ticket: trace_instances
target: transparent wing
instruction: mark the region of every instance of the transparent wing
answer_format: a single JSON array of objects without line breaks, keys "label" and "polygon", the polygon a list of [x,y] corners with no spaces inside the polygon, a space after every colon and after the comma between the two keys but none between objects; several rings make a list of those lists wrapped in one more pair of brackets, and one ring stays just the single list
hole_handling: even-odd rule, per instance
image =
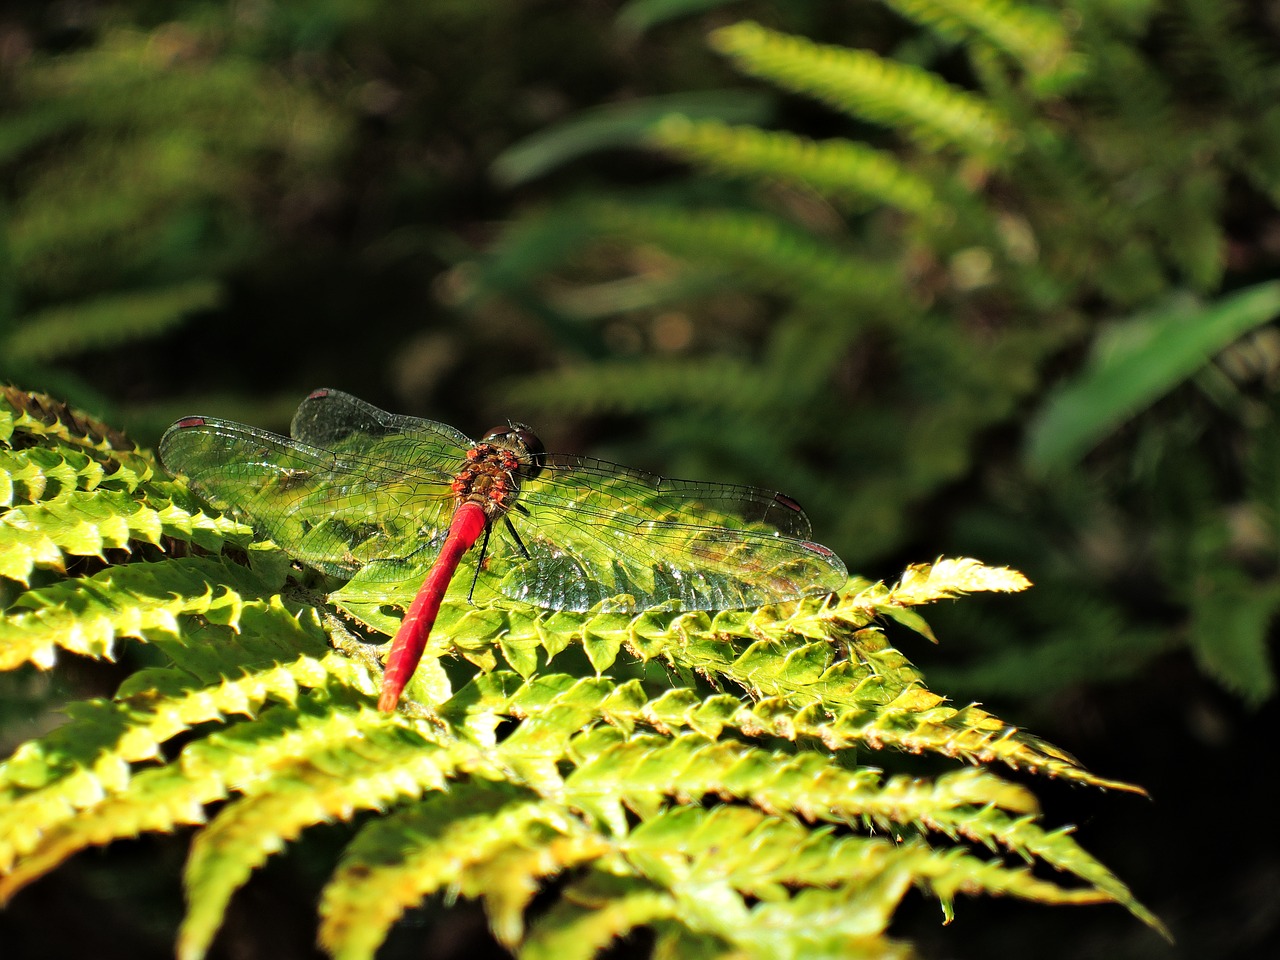
[{"label": "transparent wing", "polygon": [[329,388],[314,390],[299,406],[290,425],[293,439],[321,448],[379,450],[380,444],[369,442],[401,436],[411,441],[414,454],[437,467],[448,470],[473,445],[471,440],[455,428],[439,422],[389,413],[347,393]]},{"label": "transparent wing", "polygon": [[[478,580],[503,595],[553,609],[585,610],[602,601],[624,596],[635,610],[675,602],[686,609],[738,609],[836,590],[848,578],[843,564],[830,550],[809,540],[810,524],[799,504],[780,494],[744,486],[675,480],[591,459],[540,455],[538,476],[524,481],[514,510],[494,528]],[[196,490],[220,508],[239,515],[302,561],[334,575],[349,575],[368,561],[414,559],[415,569],[438,553],[454,509],[450,485],[472,444],[461,432],[437,422],[390,414],[337,390],[316,390],[300,405],[292,425],[293,439],[227,421],[194,417],[177,422],[162,439],[160,451],[167,468],[187,474]]]},{"label": "transparent wing", "polygon": [[348,576],[369,560],[404,558],[419,551],[438,551],[454,507],[449,484],[461,461],[455,444],[447,437],[431,444],[415,436],[392,434],[374,440],[354,435],[327,448],[232,422],[191,416],[172,425],[161,440],[159,452],[166,469],[187,475],[195,491],[219,508],[240,517],[301,561],[332,575]]},{"label": "transparent wing", "polygon": [[505,595],[555,609],[584,610],[603,600],[624,595],[637,610],[676,600],[684,609],[739,609],[840,589],[848,577],[844,565],[829,549],[808,540],[810,522],[797,504],[781,494],[744,486],[674,480],[590,459],[547,456],[539,476],[523,485],[518,509],[510,515],[521,543],[507,534],[493,548],[498,579],[497,589]]}]

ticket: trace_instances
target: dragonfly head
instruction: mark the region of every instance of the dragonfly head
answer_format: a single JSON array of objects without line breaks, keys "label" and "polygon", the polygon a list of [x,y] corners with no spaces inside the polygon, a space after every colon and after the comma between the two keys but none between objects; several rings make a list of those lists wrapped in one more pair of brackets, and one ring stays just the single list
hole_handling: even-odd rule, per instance
[{"label": "dragonfly head", "polygon": [[546,452],[542,442],[528,425],[516,422],[510,422],[504,426],[495,427],[485,433],[481,441],[511,450],[517,455],[525,466],[520,472],[525,479],[533,479],[541,470],[543,456]]}]

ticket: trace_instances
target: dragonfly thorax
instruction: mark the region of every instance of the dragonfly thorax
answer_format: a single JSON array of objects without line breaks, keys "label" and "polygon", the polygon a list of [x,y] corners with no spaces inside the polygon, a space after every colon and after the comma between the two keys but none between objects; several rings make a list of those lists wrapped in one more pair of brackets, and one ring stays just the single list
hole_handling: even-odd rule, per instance
[{"label": "dragonfly thorax", "polygon": [[[521,438],[510,432],[491,431],[483,441],[466,451],[466,465],[455,474],[451,489],[458,502],[473,502],[479,504],[490,519],[509,510],[518,496],[520,480],[531,476],[538,470],[535,455]],[[537,444],[537,438],[530,432],[528,436]]]}]

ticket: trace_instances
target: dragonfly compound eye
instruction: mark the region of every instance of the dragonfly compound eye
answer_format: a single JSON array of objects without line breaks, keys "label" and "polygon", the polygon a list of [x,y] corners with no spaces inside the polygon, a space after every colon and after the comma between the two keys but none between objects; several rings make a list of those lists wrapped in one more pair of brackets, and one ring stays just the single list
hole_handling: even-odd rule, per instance
[{"label": "dragonfly compound eye", "polygon": [[541,469],[545,448],[541,440],[528,425],[516,422],[512,422],[504,426],[496,427],[486,432],[482,441],[505,447],[516,452],[518,456],[529,464],[525,474],[526,479],[536,476]]}]

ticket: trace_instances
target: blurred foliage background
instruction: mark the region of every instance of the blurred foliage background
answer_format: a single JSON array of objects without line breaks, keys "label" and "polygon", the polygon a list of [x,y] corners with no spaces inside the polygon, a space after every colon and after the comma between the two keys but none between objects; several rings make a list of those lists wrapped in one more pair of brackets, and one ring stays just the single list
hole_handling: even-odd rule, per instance
[{"label": "blurred foliage background", "polygon": [[[1280,594],[1280,329],[1280,9],[1275,4],[1192,0],[885,0],[881,3],[537,0],[251,0],[171,3],[66,1],[0,11],[0,379],[59,395],[152,443],[169,420],[196,411],[282,428],[305,392],[325,384],[477,434],[510,416],[534,423],[550,449],[588,452],[666,473],[782,487],[808,507],[818,537],[873,579],[945,553],[1021,568],[1038,586],[1020,598],[965,602],[935,627],[945,642],[937,650],[900,638],[937,692],[981,701],[1074,752],[1099,773],[1147,785],[1153,803],[1061,791],[1063,819],[1175,929],[1172,951],[1122,915],[978,904],[945,929],[932,914],[903,918],[926,956],[1100,956],[1254,957],[1280,945],[1280,847],[1263,792],[1276,712],[1271,633]],[[149,849],[80,860],[0,913],[0,940],[25,956],[73,956],[92,937],[101,957],[167,955],[179,899],[171,877],[129,869],[156,859]],[[270,868],[245,892],[221,950],[233,957],[308,956],[315,843]],[[474,913],[426,913],[386,954],[476,955],[486,936]],[[27,735],[23,712],[48,690],[29,679],[6,694],[5,746]],[[1235,828],[1223,839],[1203,835],[1223,818]]]}]

